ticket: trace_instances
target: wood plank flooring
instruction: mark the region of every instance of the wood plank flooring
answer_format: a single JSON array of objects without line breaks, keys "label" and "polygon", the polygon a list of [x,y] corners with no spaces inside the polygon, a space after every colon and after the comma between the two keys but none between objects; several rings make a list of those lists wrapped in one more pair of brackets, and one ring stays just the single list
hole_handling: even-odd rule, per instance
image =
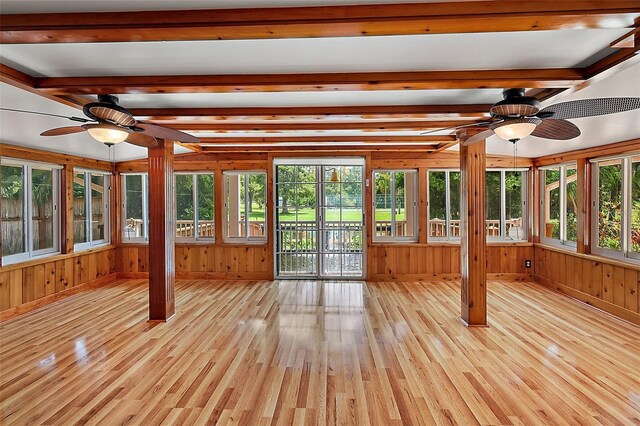
[{"label": "wood plank flooring", "polygon": [[640,424],[640,329],[532,283],[489,282],[489,328],[464,328],[460,322],[459,283],[376,283],[297,281],[281,282],[177,281],[177,315],[168,323],[148,323],[146,281],[130,280],[103,287],[0,325],[0,423],[4,425],[49,424],[246,424],[378,424],[382,425],[419,424],[523,424]]}]

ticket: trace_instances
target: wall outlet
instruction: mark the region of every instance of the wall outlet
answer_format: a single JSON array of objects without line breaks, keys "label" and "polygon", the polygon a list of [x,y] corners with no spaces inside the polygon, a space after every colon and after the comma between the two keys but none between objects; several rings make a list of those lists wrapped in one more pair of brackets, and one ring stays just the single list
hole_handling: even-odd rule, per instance
[{"label": "wall outlet", "polygon": [[527,259],[526,261],[525,259],[525,267],[527,268],[531,268],[531,260]]}]

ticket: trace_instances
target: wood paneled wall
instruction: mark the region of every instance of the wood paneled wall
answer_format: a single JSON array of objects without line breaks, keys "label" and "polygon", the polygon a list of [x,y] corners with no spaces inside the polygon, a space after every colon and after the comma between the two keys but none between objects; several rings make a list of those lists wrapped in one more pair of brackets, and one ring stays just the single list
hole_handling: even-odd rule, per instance
[{"label": "wood paneled wall", "polygon": [[61,254],[33,259],[19,263],[0,267],[0,320],[4,320],[40,307],[77,293],[116,279],[116,249],[114,245],[106,246],[74,253],[73,241],[72,176],[73,166],[87,169],[112,170],[112,163],[69,155],[4,144],[0,144],[0,154],[4,157],[8,157],[30,161],[43,161],[62,166],[60,188]]},{"label": "wood paneled wall", "polygon": [[108,246],[92,250],[48,257],[18,264],[5,266],[0,269],[0,319],[6,319],[29,311],[101,284],[111,281],[116,279],[115,246]]},{"label": "wood paneled wall", "polygon": [[[268,246],[264,244],[259,245],[197,244],[187,245],[179,243],[176,247],[176,277],[192,279],[233,279],[252,280],[271,279],[273,266],[270,261]],[[146,278],[148,274],[149,251],[147,245],[139,244],[122,244],[118,249],[117,269],[121,278]]]},{"label": "wood paneled wall", "polygon": [[[460,278],[460,246],[452,244],[416,244],[406,245],[376,244],[369,247],[370,252],[368,269],[370,281],[424,281]],[[487,276],[494,279],[522,280],[531,278],[532,268],[525,268],[525,260],[529,259],[533,261],[533,244],[492,244],[487,246]]]},{"label": "wood paneled wall", "polygon": [[535,244],[535,261],[534,276],[536,281],[546,286],[610,313],[614,315],[640,325],[640,266],[628,264],[596,256],[573,253],[558,248]]}]

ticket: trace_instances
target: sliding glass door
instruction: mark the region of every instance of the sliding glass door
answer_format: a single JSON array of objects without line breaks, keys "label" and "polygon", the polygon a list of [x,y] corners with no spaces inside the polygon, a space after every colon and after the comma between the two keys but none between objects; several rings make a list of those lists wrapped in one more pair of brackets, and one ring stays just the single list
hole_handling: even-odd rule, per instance
[{"label": "sliding glass door", "polygon": [[341,160],[337,165],[333,159],[312,164],[303,162],[297,163],[289,161],[283,164],[275,163],[275,193],[276,275],[281,278],[362,278],[364,271],[364,259],[363,248],[364,234],[363,211],[363,164],[361,159],[350,160],[351,164]]}]

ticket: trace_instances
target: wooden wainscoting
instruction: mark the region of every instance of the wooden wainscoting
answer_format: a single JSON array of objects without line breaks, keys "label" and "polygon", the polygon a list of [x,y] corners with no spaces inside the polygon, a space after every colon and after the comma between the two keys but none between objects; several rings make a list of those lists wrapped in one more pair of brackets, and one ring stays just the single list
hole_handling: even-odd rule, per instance
[{"label": "wooden wainscoting", "polygon": [[[460,278],[460,246],[452,244],[375,244],[368,247],[368,281],[429,281]],[[528,243],[492,244],[487,246],[487,276],[492,279],[521,280],[531,279],[532,269],[525,268],[525,260],[529,259],[533,261],[533,245]]]},{"label": "wooden wainscoting", "polygon": [[597,256],[574,253],[561,249],[539,244],[535,244],[535,254],[534,277],[536,281],[555,290],[624,319],[640,325],[640,266],[625,263]]},{"label": "wooden wainscoting", "polygon": [[[273,274],[269,246],[265,244],[255,245],[206,244],[176,244],[176,277],[180,279],[229,279],[252,280],[272,279]],[[141,244],[123,244],[118,247],[117,265],[118,275],[123,278],[148,278],[148,246]]]},{"label": "wooden wainscoting", "polygon": [[33,310],[72,295],[115,280],[116,276],[115,246],[112,245],[81,252],[46,257],[0,268],[0,320],[5,320]]}]

